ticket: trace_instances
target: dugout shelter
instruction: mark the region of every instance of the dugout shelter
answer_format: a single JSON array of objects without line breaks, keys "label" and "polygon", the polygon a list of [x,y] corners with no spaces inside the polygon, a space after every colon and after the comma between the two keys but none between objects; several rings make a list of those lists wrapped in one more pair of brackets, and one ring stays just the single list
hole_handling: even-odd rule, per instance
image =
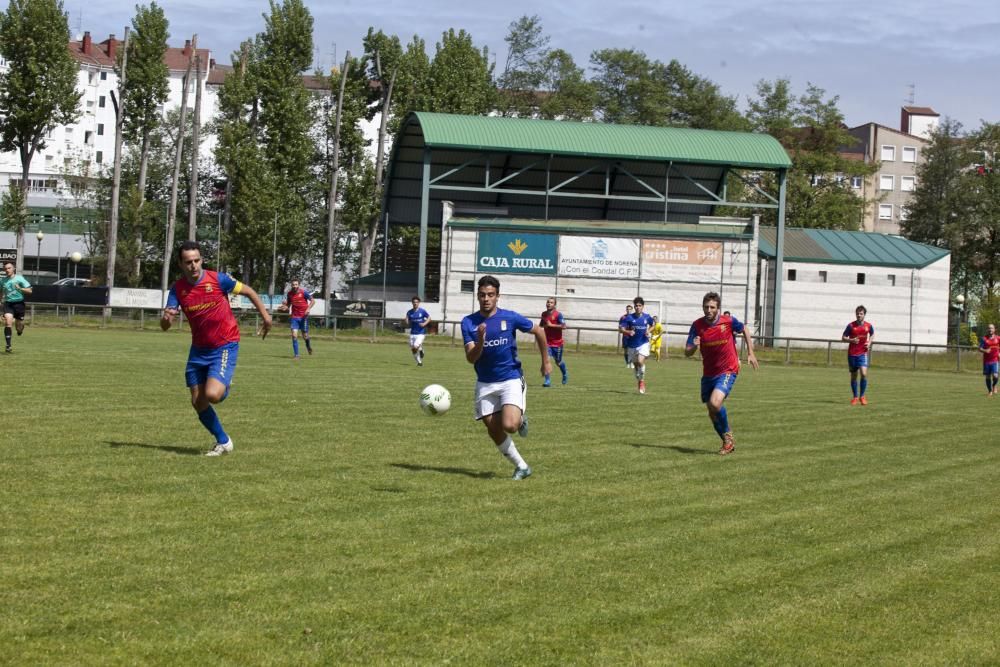
[{"label": "dugout shelter", "polygon": [[[767,135],[719,131],[472,116],[417,112],[407,115],[393,148],[382,205],[387,225],[411,225],[420,229],[416,293],[426,300],[437,298],[447,319],[455,319],[475,309],[474,284],[480,275],[494,273],[502,280],[503,305],[529,314],[541,308],[545,295],[556,294],[562,305],[571,300],[574,320],[615,321],[626,303],[638,293],[654,303],[664,322],[688,323],[700,315],[701,294],[714,288],[748,320],[753,320],[758,227],[752,219],[719,216],[723,213],[777,210],[777,272],[784,238],[785,179],[792,162],[777,140]],[[766,192],[760,185],[763,172],[775,172],[778,192]],[[428,241],[433,232],[440,246],[440,257],[428,257]],[[769,303],[780,312],[782,283],[778,282]],[[437,282],[437,295],[427,288]],[[753,201],[739,199],[751,192]]]}]

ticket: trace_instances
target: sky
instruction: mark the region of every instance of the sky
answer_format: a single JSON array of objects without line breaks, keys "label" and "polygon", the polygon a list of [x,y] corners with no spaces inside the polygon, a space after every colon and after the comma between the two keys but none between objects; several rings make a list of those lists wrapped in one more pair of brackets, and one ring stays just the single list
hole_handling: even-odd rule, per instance
[{"label": "sky", "polygon": [[[501,70],[507,53],[504,40],[511,22],[523,15],[538,15],[552,47],[570,51],[579,66],[588,68],[590,54],[600,48],[633,48],[665,63],[674,58],[697,74],[718,84],[725,94],[737,96],[742,110],[761,79],[788,78],[797,94],[811,82],[839,99],[838,104],[849,126],[872,122],[899,128],[901,105],[927,106],[973,130],[984,121],[1000,122],[1000,3],[995,0],[881,0],[872,5],[780,0],[702,0],[696,3],[665,0],[644,2],[580,0],[575,2],[468,0],[462,3],[428,0],[413,1],[304,0],[314,18],[315,63],[327,69],[348,50],[357,56],[369,25],[398,36],[405,45],[415,33],[426,41],[432,56],[434,45],[448,28],[465,29],[479,46],[487,46]],[[185,38],[197,32],[200,47],[211,49],[217,62],[227,64],[240,42],[264,30],[263,14],[270,10],[267,0],[215,0],[207,5],[193,0],[159,0],[170,22],[171,46],[182,46]],[[113,33],[121,37],[133,14],[135,2],[119,0],[63,0],[74,35],[88,29],[97,42]]]}]

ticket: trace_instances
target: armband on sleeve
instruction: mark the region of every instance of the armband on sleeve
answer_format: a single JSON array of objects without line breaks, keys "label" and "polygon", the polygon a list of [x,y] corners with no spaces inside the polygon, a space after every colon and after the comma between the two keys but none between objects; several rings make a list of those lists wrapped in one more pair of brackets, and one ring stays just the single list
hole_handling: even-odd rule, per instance
[{"label": "armband on sleeve", "polygon": [[243,283],[237,280],[230,294],[239,295],[243,288]]}]

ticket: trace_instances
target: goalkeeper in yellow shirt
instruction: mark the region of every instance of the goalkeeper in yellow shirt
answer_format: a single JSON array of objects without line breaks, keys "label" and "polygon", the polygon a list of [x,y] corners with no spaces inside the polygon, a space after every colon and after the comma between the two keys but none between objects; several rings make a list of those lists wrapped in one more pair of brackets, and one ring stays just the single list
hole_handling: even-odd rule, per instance
[{"label": "goalkeeper in yellow shirt", "polygon": [[661,322],[659,321],[658,316],[653,316],[654,324],[649,330],[650,342],[650,350],[658,362],[661,358],[661,349],[664,338],[665,331]]}]

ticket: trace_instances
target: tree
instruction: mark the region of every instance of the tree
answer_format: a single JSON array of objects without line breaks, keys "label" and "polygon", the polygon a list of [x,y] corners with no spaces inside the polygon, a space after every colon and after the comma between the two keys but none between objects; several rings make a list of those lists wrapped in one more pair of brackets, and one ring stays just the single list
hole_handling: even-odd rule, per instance
[{"label": "tree", "polygon": [[474,46],[471,35],[462,30],[456,33],[453,28],[442,34],[442,41],[436,44],[436,51],[428,72],[428,106],[426,110],[445,113],[468,115],[484,115],[495,109],[496,91],[492,78],[493,66],[489,61],[488,47],[478,49]]},{"label": "tree", "polygon": [[982,293],[981,303],[995,303],[997,287],[1000,276],[1000,159],[1000,125],[985,123],[978,131],[963,136],[959,122],[945,118],[930,135],[930,144],[923,149],[923,162],[917,166],[917,184],[900,229],[908,238],[951,250],[953,292],[963,294]]},{"label": "tree", "polygon": [[[119,75],[123,77],[122,97],[125,114],[123,131],[127,142],[140,144],[140,157],[136,192],[127,194],[130,205],[135,207],[129,217],[136,222],[144,217],[142,206],[146,196],[147,165],[149,157],[151,136],[161,122],[162,115],[160,108],[166,102],[169,93],[168,80],[169,72],[164,60],[169,38],[168,23],[163,11],[154,1],[148,6],[136,6],[136,14],[132,20],[133,31],[128,42],[128,53],[125,59],[127,71],[123,73],[121,59],[118,64]],[[136,264],[129,273],[130,280],[137,280],[141,270],[141,253],[136,253]],[[143,241],[141,237],[134,239],[137,247],[142,247]],[[141,224],[136,232],[141,232]]]},{"label": "tree", "polygon": [[586,79],[584,70],[577,66],[569,53],[560,49],[555,49],[548,52],[542,63],[542,74],[538,110],[539,117],[546,119],[589,120],[593,118],[597,97],[595,87]]},{"label": "tree", "polygon": [[591,81],[595,89],[596,102],[595,111],[599,120],[608,123],[654,125],[653,119],[646,116],[647,111],[661,107],[666,101],[653,84],[650,75],[652,64],[643,52],[630,49],[602,49],[592,53],[590,59],[591,67],[596,71]]},{"label": "tree", "polygon": [[[81,94],[76,91],[77,65],[67,47],[71,35],[61,0],[11,0],[7,10],[0,17],[0,54],[7,62],[8,70],[0,75],[0,151],[18,151],[21,165],[21,204],[27,206],[28,179],[31,163],[36,152],[46,147],[45,137],[53,127],[74,122],[79,114],[78,106]],[[17,271],[23,270],[24,240],[24,217],[17,219],[16,240],[18,254]]]},{"label": "tree", "polygon": [[[826,99],[824,90],[809,83],[802,96],[794,97],[789,80],[780,79],[773,82],[763,81],[757,83],[757,97],[750,100],[747,117],[751,130],[769,134],[780,141],[790,155],[793,165],[786,177],[786,225],[799,227],[858,230],[867,202],[855,194],[850,186],[850,176],[869,176],[879,169],[878,163],[865,163],[847,158],[841,150],[856,143],[856,139],[848,132],[837,105],[838,97]],[[778,192],[775,177],[769,173],[763,176],[764,190]],[[777,224],[777,212],[769,208],[761,215],[766,224]],[[745,198],[752,202],[757,196],[751,192]]]},{"label": "tree", "polygon": [[497,86],[499,91],[497,107],[501,115],[526,118],[535,116],[539,105],[539,93],[545,80],[549,37],[542,32],[541,20],[537,15],[529,16],[525,15],[510,23],[505,40],[509,47],[504,70],[497,80]]}]

